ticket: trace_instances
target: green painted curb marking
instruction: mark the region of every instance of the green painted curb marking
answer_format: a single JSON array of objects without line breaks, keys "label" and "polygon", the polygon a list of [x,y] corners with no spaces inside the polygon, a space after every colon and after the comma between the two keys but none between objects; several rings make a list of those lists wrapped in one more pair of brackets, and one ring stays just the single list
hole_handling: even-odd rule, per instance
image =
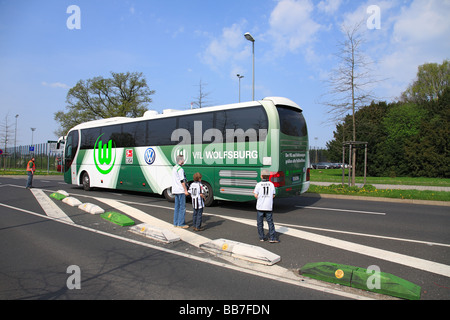
[{"label": "green painted curb marking", "polygon": [[121,226],[129,226],[134,225],[135,222],[132,219],[125,215],[121,214],[117,212],[106,212],[100,215],[103,219],[104,219]]},{"label": "green painted curb marking", "polygon": [[326,262],[320,262],[318,263],[308,263],[300,269],[300,274],[314,279],[343,285],[355,288],[382,294],[410,300],[420,300],[421,287],[414,284],[408,281],[388,273],[351,266]]}]

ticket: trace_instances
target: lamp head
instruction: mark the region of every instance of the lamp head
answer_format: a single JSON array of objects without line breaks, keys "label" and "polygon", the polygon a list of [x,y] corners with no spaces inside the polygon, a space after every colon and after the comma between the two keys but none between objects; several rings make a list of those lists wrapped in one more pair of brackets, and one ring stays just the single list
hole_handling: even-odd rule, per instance
[{"label": "lamp head", "polygon": [[244,34],[245,37],[248,41],[255,42],[255,40],[249,32],[248,32]]}]

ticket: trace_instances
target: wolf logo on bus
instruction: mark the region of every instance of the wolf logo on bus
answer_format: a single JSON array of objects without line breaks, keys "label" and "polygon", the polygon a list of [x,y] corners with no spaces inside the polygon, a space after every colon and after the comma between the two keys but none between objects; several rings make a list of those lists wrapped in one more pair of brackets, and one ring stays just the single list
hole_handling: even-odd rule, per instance
[{"label": "wolf logo on bus", "polygon": [[[114,149],[113,146],[113,140],[109,140],[106,145],[100,140],[103,134],[98,137],[98,138],[95,144],[94,149],[94,162],[98,171],[105,175],[111,172],[114,166],[116,159],[116,146],[114,142]],[[112,161],[113,152],[114,154],[114,160]]]}]

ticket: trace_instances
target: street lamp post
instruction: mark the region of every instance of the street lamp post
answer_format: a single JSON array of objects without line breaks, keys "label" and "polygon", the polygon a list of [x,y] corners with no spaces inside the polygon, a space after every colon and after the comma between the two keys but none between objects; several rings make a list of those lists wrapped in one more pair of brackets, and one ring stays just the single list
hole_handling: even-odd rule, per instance
[{"label": "street lamp post", "polygon": [[244,35],[247,40],[252,42],[252,47],[253,65],[253,75],[252,92],[252,99],[254,102],[255,98],[255,40],[249,32],[248,32],[244,34]]},{"label": "street lamp post", "polygon": [[241,79],[245,77],[244,76],[239,74],[237,74],[237,76],[239,80],[239,104],[241,101]]},{"label": "street lamp post", "polygon": [[17,149],[16,151],[17,145],[17,120],[19,116],[19,114],[16,114],[15,119],[15,131],[14,148],[14,168],[16,168],[16,157]]},{"label": "street lamp post", "polygon": [[[34,140],[33,142],[34,138],[34,131],[37,129],[35,128],[31,128],[32,134],[32,141],[31,145],[34,149]],[[34,150],[33,153],[34,155]]]},{"label": "street lamp post", "polygon": [[32,134],[31,146],[32,145],[34,144],[34,140],[33,142],[34,138],[34,130],[35,132],[36,128],[31,128]]}]

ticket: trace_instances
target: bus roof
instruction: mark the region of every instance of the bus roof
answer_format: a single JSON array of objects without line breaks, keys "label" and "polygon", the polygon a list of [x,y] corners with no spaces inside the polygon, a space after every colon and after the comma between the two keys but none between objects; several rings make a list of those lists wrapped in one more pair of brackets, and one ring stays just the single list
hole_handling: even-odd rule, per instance
[{"label": "bus roof", "polygon": [[303,111],[301,107],[297,104],[291,100],[287,98],[281,97],[267,97],[262,100],[264,101],[272,101],[274,105],[284,105],[294,107],[299,109],[302,111]]},{"label": "bus roof", "polygon": [[90,121],[77,125],[70,130],[78,129],[82,129],[105,126],[123,123],[135,122],[145,120],[157,119],[161,118],[181,116],[181,115],[202,113],[229,109],[251,107],[255,106],[255,103],[261,104],[262,101],[271,101],[275,105],[287,105],[302,110],[301,107],[291,100],[283,97],[267,97],[260,101],[254,101],[230,104],[217,106],[207,107],[199,109],[179,110],[166,109],[164,113],[150,112],[149,114],[142,117],[135,118],[121,117],[115,117],[104,119]]}]

